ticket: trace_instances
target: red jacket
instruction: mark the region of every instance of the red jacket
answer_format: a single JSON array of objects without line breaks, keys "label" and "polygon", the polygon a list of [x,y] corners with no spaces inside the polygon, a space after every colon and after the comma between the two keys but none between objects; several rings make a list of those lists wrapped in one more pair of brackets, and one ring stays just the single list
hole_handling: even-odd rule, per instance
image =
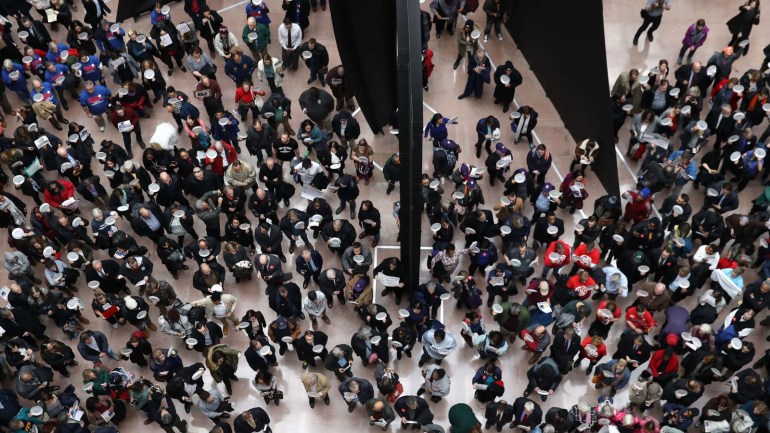
[{"label": "red jacket", "polygon": [[[571,246],[565,242],[561,240],[556,240],[549,245],[546,250],[545,254],[544,265],[548,267],[555,268],[560,268],[570,263],[571,259]],[[555,248],[557,243],[562,244],[564,251],[564,260],[558,263],[554,263],[549,257],[551,253],[555,252]]]},{"label": "red jacket", "polygon": [[585,283],[582,283],[580,280],[579,275],[576,274],[569,279],[566,287],[577,292],[581,300],[586,300],[591,294],[591,286],[595,286],[596,282],[589,276]]},{"label": "red jacket", "polygon": [[586,352],[585,347],[590,344],[593,344],[593,336],[586,336],[581,342],[581,355],[585,358],[592,362],[594,362],[606,356],[607,352],[606,345],[603,343],[597,347],[597,355],[591,356]]},{"label": "red jacket", "polygon": [[434,66],[434,65],[432,61],[433,54],[432,50],[428,49],[424,51],[424,60],[423,60],[425,75],[427,79],[431,76]]},{"label": "red jacket", "polygon": [[674,353],[671,358],[666,365],[662,365],[665,350],[661,349],[655,352],[652,356],[649,363],[649,369],[654,377],[657,378],[660,374],[664,374],[678,371],[679,365],[679,361],[676,355]]},{"label": "red jacket", "polygon": [[110,120],[117,129],[119,123],[127,120],[130,121],[133,128],[136,128],[139,122],[139,118],[136,112],[130,107],[123,105],[124,112],[124,116],[119,116],[116,111],[112,111],[112,114],[110,116]]},{"label": "red jacket", "polygon": [[638,314],[635,306],[631,306],[626,311],[626,321],[631,323],[637,328],[642,329],[645,333],[649,332],[651,328],[655,326],[655,321],[651,313],[646,309],[642,315]]},{"label": "red jacket", "polygon": [[[223,176],[225,171],[225,167],[223,165],[223,159],[221,153],[217,153],[217,156],[213,160],[206,157],[205,164],[211,166],[211,171],[218,176]],[[238,158],[237,154],[233,146],[226,141],[220,140],[223,147],[226,158],[227,158],[228,166]],[[213,144],[209,149],[214,149]]]},{"label": "red jacket", "polygon": [[46,203],[55,208],[60,208],[62,203],[68,199],[73,197],[75,190],[74,185],[69,181],[64,179],[60,179],[55,181],[60,185],[61,189],[60,193],[54,196],[48,189],[44,189],[44,198]]},{"label": "red jacket", "polygon": [[242,103],[248,105],[255,101],[255,93],[260,96],[265,96],[266,92],[262,90],[258,90],[252,87],[251,89],[247,91],[242,88],[244,87],[238,87],[235,94],[235,103]]},{"label": "red jacket", "polygon": [[[600,257],[600,251],[598,247],[594,247],[592,251],[589,252],[587,248],[587,244],[583,243],[575,249],[573,254],[578,257],[586,256],[590,257],[592,265],[596,265],[599,261]],[[575,264],[580,268],[591,271],[592,268],[581,261],[577,260]]]}]

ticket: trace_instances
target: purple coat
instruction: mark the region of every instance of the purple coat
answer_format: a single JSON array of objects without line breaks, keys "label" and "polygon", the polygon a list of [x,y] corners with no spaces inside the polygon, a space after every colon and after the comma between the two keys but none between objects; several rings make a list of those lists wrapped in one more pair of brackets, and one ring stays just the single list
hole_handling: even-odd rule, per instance
[{"label": "purple coat", "polygon": [[704,25],[702,32],[703,36],[700,40],[694,43],[692,39],[692,35],[696,32],[696,25],[694,22],[688,29],[682,41],[682,43],[684,46],[696,49],[703,45],[706,40],[709,31],[708,27]]}]

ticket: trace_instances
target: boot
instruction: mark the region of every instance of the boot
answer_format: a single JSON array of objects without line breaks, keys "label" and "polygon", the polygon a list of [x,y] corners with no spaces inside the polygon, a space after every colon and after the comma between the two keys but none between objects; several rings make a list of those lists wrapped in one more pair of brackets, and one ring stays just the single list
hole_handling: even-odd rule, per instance
[{"label": "boot", "polygon": [[456,70],[458,67],[462,59],[462,55],[458,55],[455,62],[454,62],[453,66],[453,70]]},{"label": "boot", "polygon": [[53,127],[58,130],[62,132],[63,128],[60,124],[55,118],[56,117],[51,117],[49,120]]}]

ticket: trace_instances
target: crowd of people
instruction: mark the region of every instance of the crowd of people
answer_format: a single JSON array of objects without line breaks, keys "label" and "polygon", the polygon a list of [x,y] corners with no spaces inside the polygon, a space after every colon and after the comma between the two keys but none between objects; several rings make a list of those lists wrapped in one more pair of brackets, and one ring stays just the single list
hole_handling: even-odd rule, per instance
[{"label": "crowd of people", "polygon": [[[602,195],[590,201],[586,187],[600,143],[589,138],[579,141],[565,178],[551,184],[553,155],[534,133],[539,113],[513,99],[524,78],[508,60],[495,69],[483,46],[500,40],[508,6],[504,0],[432,0],[423,6],[423,89],[434,69],[432,44],[457,44],[457,55],[441,67],[465,68],[468,82],[459,98],[483,98],[485,84],[494,85],[493,99],[508,119],[487,115],[476,122],[475,160],[447,127],[456,121],[435,113],[424,129],[433,167],[419,185],[433,245],[426,264],[430,276],[413,288],[398,256],[375,261],[382,233],[399,224],[399,201],[384,215],[375,207],[399,187],[400,157],[392,153],[380,168],[355,116],[355,102],[342,65],[331,66],[328,49],[311,36],[310,15],[327,11],[326,0],[248,1],[230,29],[205,0],[183,0],[188,18],[172,20],[170,5],[156,4],[146,33],[109,20],[111,9],[101,0],[30,0],[0,3],[2,133],[0,137],[0,226],[9,232],[3,263],[9,279],[0,313],[4,354],[0,376],[0,424],[11,432],[114,433],[132,409],[167,432],[186,432],[193,407],[208,419],[210,433],[270,432],[270,407],[284,401],[280,359],[297,356],[303,370],[290,379],[301,382],[310,408],[343,401],[351,413],[361,405],[370,425],[388,430],[393,422],[428,433],[477,433],[483,428],[517,428],[528,432],[677,433],[695,425],[709,433],[747,433],[768,428],[770,351],[755,347],[748,337],[770,320],[756,320],[770,301],[769,191],[766,186],[748,213],[739,213],[740,191],[770,171],[764,164],[766,131],[758,139],[753,133],[770,111],[765,65],[733,78],[733,62],[747,52],[750,29],[759,21],[759,0],[749,0],[728,23],[733,40],[703,64],[695,56],[710,31],[702,18],[687,28],[671,80],[666,59],[650,70],[623,72],[610,91],[616,133],[630,124],[627,156],[641,161],[637,188],[620,196]],[[443,409],[452,389],[451,370],[443,361],[463,346],[481,362],[472,378],[473,400]],[[601,393],[597,402],[578,395],[568,407],[545,406],[566,376],[587,381]],[[647,0],[634,45],[645,31],[649,43],[671,1]],[[253,372],[247,381],[265,405],[235,411],[241,358]],[[295,104],[286,96],[284,78],[306,71],[310,75]],[[396,366],[415,356],[422,379],[418,385],[401,381]],[[517,350],[526,354],[527,367],[505,372],[500,359]],[[174,280],[189,280],[200,296],[185,300],[158,265]],[[335,304],[358,317],[349,343],[332,343],[350,334]],[[231,99],[224,98],[217,76],[220,65],[236,87]],[[183,90],[170,81],[176,70],[194,76],[194,87]],[[73,100],[95,125],[80,124],[66,115]],[[444,307],[464,316],[460,327],[441,322]],[[158,115],[169,116],[149,136],[140,125]],[[388,184],[383,195],[368,186],[379,172]],[[127,325],[133,331],[119,347],[111,335]],[[226,343],[242,330],[249,338],[245,348]],[[694,209],[689,196],[703,186],[703,207]],[[109,127],[120,133],[122,146],[102,137]],[[82,381],[64,385],[81,361]],[[254,294],[265,300],[270,311],[259,310]],[[497,181],[503,197],[489,197]],[[524,152],[508,149],[526,139]],[[133,140],[143,150],[135,160]]]}]

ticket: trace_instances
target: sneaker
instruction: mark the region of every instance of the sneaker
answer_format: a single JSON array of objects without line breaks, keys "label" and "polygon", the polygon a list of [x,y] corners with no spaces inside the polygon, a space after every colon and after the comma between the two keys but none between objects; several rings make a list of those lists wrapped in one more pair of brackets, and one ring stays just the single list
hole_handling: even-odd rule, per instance
[{"label": "sneaker", "polygon": [[335,211],[335,214],[340,214],[345,208],[342,206],[338,207]]},{"label": "sneaker", "polygon": [[483,42],[486,44],[487,42],[488,44],[489,36],[485,34],[483,38]]},{"label": "sneaker", "polygon": [[104,132],[105,130],[106,129],[102,126],[99,127],[100,132]]},{"label": "sneaker", "polygon": [[498,40],[502,41],[503,39],[503,35],[501,34],[497,34],[497,36]]}]

